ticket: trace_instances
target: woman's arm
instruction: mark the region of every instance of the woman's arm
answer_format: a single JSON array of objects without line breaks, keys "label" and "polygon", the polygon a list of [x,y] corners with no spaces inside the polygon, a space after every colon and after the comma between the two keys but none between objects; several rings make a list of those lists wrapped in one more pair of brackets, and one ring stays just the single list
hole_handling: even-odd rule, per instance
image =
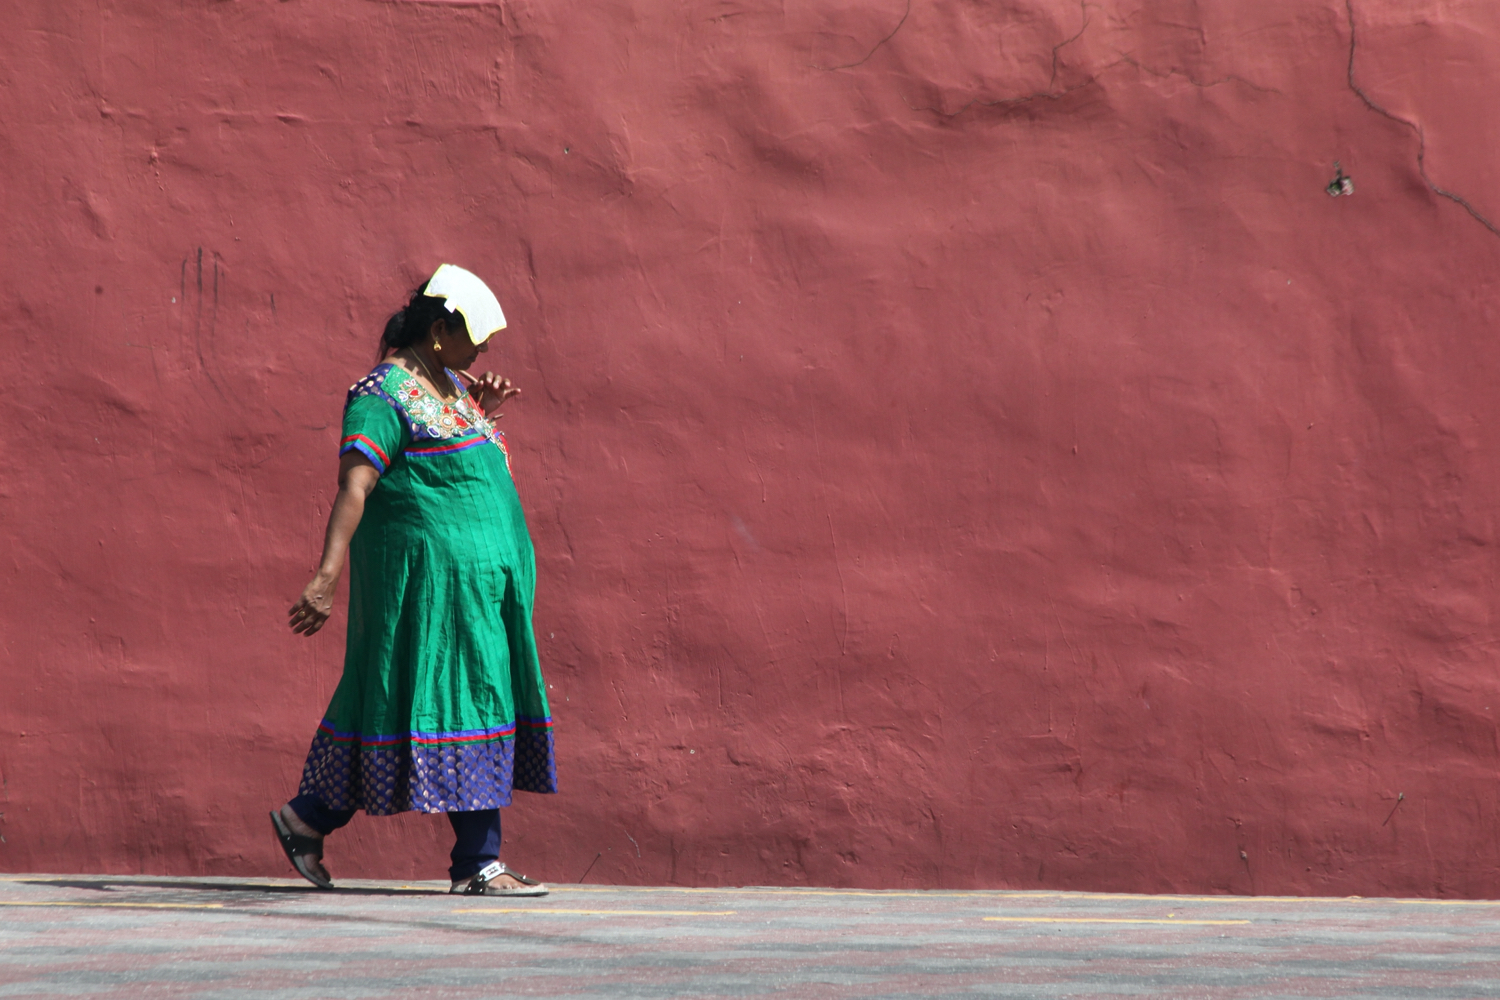
[{"label": "woman's arm", "polygon": [[329,517],[321,563],[313,578],[289,612],[289,624],[293,631],[309,636],[319,631],[331,615],[334,591],[342,571],[349,544],[361,520],[366,498],[378,483],[380,474],[370,460],[355,451],[349,451],[341,458],[339,473],[339,489]]}]

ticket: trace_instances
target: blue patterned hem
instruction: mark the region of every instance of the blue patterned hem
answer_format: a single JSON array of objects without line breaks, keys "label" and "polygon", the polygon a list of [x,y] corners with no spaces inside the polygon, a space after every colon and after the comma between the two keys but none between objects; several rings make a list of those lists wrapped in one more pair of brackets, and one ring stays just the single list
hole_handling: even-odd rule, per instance
[{"label": "blue patterned hem", "polygon": [[406,811],[445,812],[478,810],[509,806],[513,789],[546,794],[558,791],[552,731],[521,726],[514,738],[430,746],[408,743],[372,745],[362,744],[358,738],[335,738],[320,730],[315,736],[307,758],[298,793],[315,796],[331,809],[362,809],[370,815],[388,815]]}]

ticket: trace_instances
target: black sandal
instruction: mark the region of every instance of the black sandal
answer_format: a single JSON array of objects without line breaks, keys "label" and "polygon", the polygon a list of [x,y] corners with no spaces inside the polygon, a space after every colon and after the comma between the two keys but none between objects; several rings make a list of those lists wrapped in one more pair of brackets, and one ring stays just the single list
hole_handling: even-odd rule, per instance
[{"label": "black sandal", "polygon": [[321,861],[322,857],[322,838],[308,837],[294,833],[280,816],[279,810],[272,810],[270,816],[276,834],[286,856],[298,873],[310,882],[322,889],[335,889],[333,883],[326,877],[319,874],[306,860],[310,858]]}]

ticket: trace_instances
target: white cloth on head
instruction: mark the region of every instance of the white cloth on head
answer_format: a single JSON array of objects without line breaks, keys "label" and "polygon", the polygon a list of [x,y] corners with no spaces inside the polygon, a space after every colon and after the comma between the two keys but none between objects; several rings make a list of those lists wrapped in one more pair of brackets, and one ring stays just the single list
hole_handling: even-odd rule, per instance
[{"label": "white cloth on head", "polygon": [[481,344],[497,331],[505,328],[507,323],[499,302],[486,284],[474,274],[457,266],[445,263],[439,266],[427,283],[423,293],[428,296],[445,298],[447,310],[462,313],[471,339],[475,344]]}]

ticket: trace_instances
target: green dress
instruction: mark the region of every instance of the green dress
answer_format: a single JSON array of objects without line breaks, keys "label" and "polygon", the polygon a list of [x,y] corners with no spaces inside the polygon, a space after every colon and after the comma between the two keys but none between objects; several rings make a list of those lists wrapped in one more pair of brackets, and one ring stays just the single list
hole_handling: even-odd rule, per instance
[{"label": "green dress", "polygon": [[452,404],[439,399],[398,366],[386,362],[351,387],[345,407],[340,454],[357,450],[381,472],[350,546],[349,614],[344,672],[309,752],[300,789],[335,810],[363,808],[369,814],[482,810],[510,804],[512,788],[546,794],[557,791],[552,726],[532,625],[536,562],[503,440],[465,393]]}]

